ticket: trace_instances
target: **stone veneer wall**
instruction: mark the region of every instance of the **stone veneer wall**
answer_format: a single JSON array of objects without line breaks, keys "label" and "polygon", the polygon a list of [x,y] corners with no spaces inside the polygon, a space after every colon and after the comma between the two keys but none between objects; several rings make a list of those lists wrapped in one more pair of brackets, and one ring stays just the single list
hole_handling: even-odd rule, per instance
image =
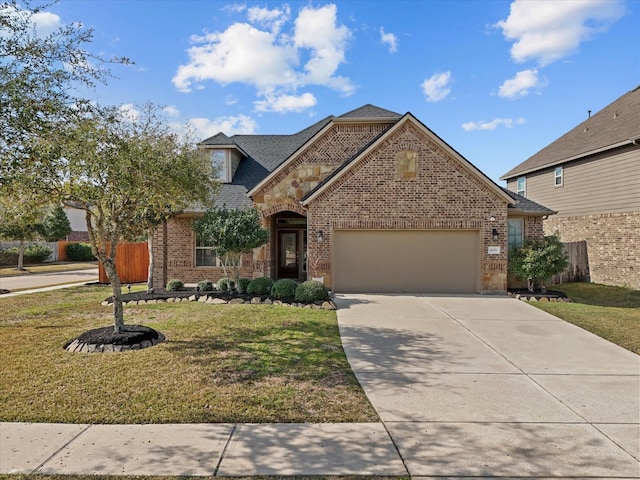
[{"label": "stone veneer wall", "polygon": [[[480,231],[480,287],[482,292],[504,292],[507,287],[507,226],[507,202],[431,140],[424,132],[410,123],[406,123],[355,166],[345,173],[309,205],[308,223],[309,227],[309,260],[318,264],[317,276],[324,275],[326,279],[331,279],[332,234],[334,229],[469,229]],[[487,249],[494,244],[502,247],[499,255],[489,255]],[[316,230],[323,230],[325,238],[321,244],[316,241]],[[492,228],[498,228],[500,238],[498,242],[492,240]],[[491,216],[496,217],[494,222],[488,221]]]},{"label": "stone veneer wall", "polygon": [[558,233],[563,242],[571,242],[586,241],[590,278],[592,282],[640,289],[640,212],[623,213],[606,214],[570,217],[562,217],[552,216],[544,221],[544,230],[547,235]]}]

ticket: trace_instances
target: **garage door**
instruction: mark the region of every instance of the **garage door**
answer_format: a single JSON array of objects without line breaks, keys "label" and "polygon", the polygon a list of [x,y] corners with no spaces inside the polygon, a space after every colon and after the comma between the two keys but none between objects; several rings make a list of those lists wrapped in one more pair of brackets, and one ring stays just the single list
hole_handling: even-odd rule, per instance
[{"label": "garage door", "polygon": [[333,255],[334,277],[334,288],[336,292],[385,293],[474,293],[478,291],[479,279],[479,233],[475,231],[459,231],[385,230],[381,231],[359,230],[335,230],[334,234]]}]

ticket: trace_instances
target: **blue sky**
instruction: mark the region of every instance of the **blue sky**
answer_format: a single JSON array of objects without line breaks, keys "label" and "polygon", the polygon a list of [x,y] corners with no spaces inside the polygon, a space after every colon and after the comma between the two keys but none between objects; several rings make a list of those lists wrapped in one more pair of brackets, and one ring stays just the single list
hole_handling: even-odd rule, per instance
[{"label": "blue sky", "polygon": [[85,94],[103,104],[127,105],[129,109],[148,101],[164,106],[173,123],[191,122],[201,139],[217,133],[292,134],[327,116],[338,115],[368,103],[401,113],[411,112],[462,155],[500,184],[498,177],[584,120],[591,109],[593,114],[640,83],[640,1],[595,0],[513,1],[434,0],[242,2],[191,0],[61,0],[37,20],[42,29],[79,22],[96,30],[90,50],[106,56],[117,55],[130,57],[136,65],[111,68],[117,78]]}]

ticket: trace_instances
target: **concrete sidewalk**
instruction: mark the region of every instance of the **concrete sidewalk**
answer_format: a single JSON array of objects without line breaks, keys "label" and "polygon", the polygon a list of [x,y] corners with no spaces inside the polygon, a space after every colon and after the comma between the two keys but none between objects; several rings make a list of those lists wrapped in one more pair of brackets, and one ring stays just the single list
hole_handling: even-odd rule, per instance
[{"label": "concrete sidewalk", "polygon": [[515,299],[502,297],[343,295],[337,299],[339,324],[344,347],[353,370],[391,435],[411,476],[446,478],[473,477],[563,478],[640,478],[640,357],[581,329]]},{"label": "concrete sidewalk", "polygon": [[148,475],[187,476],[326,475],[408,475],[406,470],[387,432],[381,423],[345,424],[191,424],[169,425],[88,425],[0,423],[0,473],[45,474]]},{"label": "concrete sidewalk", "polygon": [[[98,282],[98,267],[94,268],[45,273],[40,273],[24,275],[0,277],[0,288],[12,291],[8,294],[0,295],[0,298],[61,288],[93,282]],[[17,289],[21,290],[17,292],[12,292]]]}]

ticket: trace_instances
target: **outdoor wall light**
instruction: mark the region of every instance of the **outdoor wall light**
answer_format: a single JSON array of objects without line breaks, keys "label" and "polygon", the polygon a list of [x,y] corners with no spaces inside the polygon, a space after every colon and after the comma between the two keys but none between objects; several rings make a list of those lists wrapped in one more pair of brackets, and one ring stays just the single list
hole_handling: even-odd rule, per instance
[{"label": "outdoor wall light", "polygon": [[495,228],[493,228],[492,232],[492,236],[494,241],[497,241],[499,236],[498,230]]},{"label": "outdoor wall light", "polygon": [[322,230],[318,230],[317,235],[317,241],[320,243],[322,243],[324,239],[324,235]]},{"label": "outdoor wall light", "polygon": [[493,222],[497,221],[496,220],[495,216],[491,215],[489,218],[489,221]]}]

